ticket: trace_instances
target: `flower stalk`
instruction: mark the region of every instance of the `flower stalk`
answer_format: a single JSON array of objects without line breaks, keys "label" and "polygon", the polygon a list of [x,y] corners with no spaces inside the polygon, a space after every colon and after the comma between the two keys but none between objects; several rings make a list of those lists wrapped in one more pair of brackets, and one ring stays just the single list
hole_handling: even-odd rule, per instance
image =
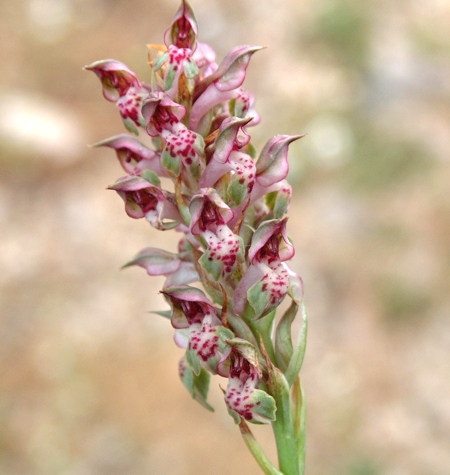
[{"label": "flower stalk", "polygon": [[[288,264],[296,251],[287,233],[287,213],[292,190],[286,179],[289,169],[288,146],[304,135],[278,135],[269,140],[258,155],[247,130],[258,124],[260,119],[254,108],[254,97],[242,87],[251,57],[262,47],[246,45],[233,48],[218,65],[212,47],[198,40],[198,28],[191,5],[183,1],[165,35],[163,45],[149,45],[149,83],[142,82],[125,64],[112,59],[97,61],[85,67],[100,79],[105,99],[115,104],[129,134],[121,134],[94,144],[112,148],[126,174],[108,187],[121,197],[127,215],[134,219],[144,219],[157,230],[177,232],[180,237],[177,251],[148,247],[132,258],[124,267],[137,266],[144,268],[150,276],[165,276],[162,293],[171,310],[155,313],[169,318],[175,332],[175,343],[185,351],[178,368],[181,380],[193,398],[209,410],[214,410],[207,401],[211,375],[225,378],[224,403],[236,423],[249,450],[264,473],[272,475],[303,475],[305,452],[305,403],[299,377],[306,347],[307,319],[303,301],[303,282]],[[272,464],[251,432],[248,423],[272,425],[278,453],[278,469]],[[302,320],[300,332],[294,344],[292,325],[299,313]],[[291,302],[282,316],[277,316],[278,307],[287,297]],[[173,185],[164,190],[161,178]]]}]

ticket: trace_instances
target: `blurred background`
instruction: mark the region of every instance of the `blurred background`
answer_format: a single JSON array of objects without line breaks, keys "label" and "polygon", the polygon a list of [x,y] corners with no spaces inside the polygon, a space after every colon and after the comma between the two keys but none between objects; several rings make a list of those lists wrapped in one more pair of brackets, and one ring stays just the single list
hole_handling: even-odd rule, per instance
[{"label": "blurred background", "polygon": [[[219,60],[237,43],[269,46],[252,57],[245,86],[255,94],[262,123],[251,132],[259,149],[274,134],[309,133],[290,147],[290,178],[295,190],[287,228],[298,251],[291,265],[304,278],[310,322],[307,356],[302,372],[308,406],[307,475],[448,475],[450,471],[450,32],[450,2],[446,0],[304,0],[300,1],[238,0],[191,0],[199,25],[199,38],[215,47]],[[127,218],[120,197],[104,188],[123,174],[112,150],[89,149],[87,145],[124,131],[115,106],[103,99],[98,78],[80,68],[98,59],[113,58],[126,63],[144,81],[148,80],[146,43],[160,43],[178,7],[178,0],[1,0],[0,153],[0,475],[139,475],[260,474],[223,405],[219,379],[212,380],[211,400],[217,411],[210,414],[191,399],[177,378],[177,362],[182,352],[173,344],[171,324],[147,311],[167,308],[158,294],[163,280],[148,277],[141,268],[118,269],[144,246],[159,246],[174,252],[178,235],[158,232],[144,222]],[[271,457],[275,457],[270,428],[255,430]]]}]

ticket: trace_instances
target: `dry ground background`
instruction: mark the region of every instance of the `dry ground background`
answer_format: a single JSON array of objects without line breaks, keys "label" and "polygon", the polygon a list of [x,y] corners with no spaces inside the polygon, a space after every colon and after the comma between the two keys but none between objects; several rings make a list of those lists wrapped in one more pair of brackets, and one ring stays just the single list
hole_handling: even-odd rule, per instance
[{"label": "dry ground background", "polygon": [[[245,86],[255,94],[263,123],[252,132],[259,148],[272,134],[309,132],[307,137],[291,146],[290,159],[294,195],[288,228],[298,250],[292,265],[304,278],[310,319],[309,345],[303,375],[308,401],[308,475],[450,475],[450,23],[449,0],[294,0],[191,0],[199,22],[200,39],[215,46],[220,60],[236,44],[258,44],[270,46],[253,57]],[[175,374],[180,351],[173,345],[170,325],[147,310],[166,308],[158,293],[162,281],[147,277],[141,268],[118,272],[118,268],[145,245],[175,250],[175,238],[126,217],[119,197],[104,188],[122,174],[112,151],[87,149],[86,145],[123,131],[114,106],[102,99],[98,80],[80,67],[108,56],[122,61],[146,80],[146,43],[159,43],[178,6],[178,0],[0,0],[0,167],[0,475],[255,475],[259,473],[223,407],[217,381],[213,382],[211,400],[217,411],[210,415],[188,397]],[[273,456],[270,430],[257,430]]]}]

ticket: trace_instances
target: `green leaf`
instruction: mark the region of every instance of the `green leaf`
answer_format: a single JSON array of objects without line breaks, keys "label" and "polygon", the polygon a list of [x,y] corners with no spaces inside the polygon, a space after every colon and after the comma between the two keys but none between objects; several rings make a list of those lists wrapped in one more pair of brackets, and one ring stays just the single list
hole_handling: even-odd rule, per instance
[{"label": "green leaf", "polygon": [[195,377],[194,382],[194,399],[198,401],[201,405],[212,412],[215,411],[210,404],[206,401],[209,389],[211,376],[209,372],[203,367],[199,375]]},{"label": "green leaf", "polygon": [[286,195],[281,193],[277,193],[277,199],[275,203],[275,206],[273,210],[273,217],[276,219],[281,219],[286,213],[289,207],[290,202]]},{"label": "green leaf", "polygon": [[260,445],[255,438],[248,427],[244,420],[240,424],[241,434],[249,450],[262,470],[266,475],[284,475],[276,469],[270,461]]},{"label": "green leaf", "polygon": [[258,152],[256,147],[250,142],[249,142],[243,150],[243,151],[249,155],[254,159],[256,159],[257,153]]},{"label": "green leaf", "polygon": [[278,191],[272,191],[274,192],[267,193],[265,196],[265,201],[267,206],[272,210],[273,210],[276,202],[276,199]]},{"label": "green leaf", "polygon": [[153,145],[156,150],[157,151],[161,151],[164,145],[164,143],[161,137],[157,136],[159,137],[152,137],[152,139],[151,140]]},{"label": "green leaf", "polygon": [[286,380],[288,381],[289,386],[292,386],[296,379],[299,373],[303,363],[306,347],[306,343],[308,322],[306,310],[304,304],[302,304],[301,307],[303,321],[302,322],[302,326],[299,333],[297,342],[285,373]]},{"label": "green leaf", "polygon": [[280,321],[277,327],[275,337],[275,350],[277,365],[282,371],[286,371],[293,354],[293,347],[291,335],[291,327],[298,310],[298,305],[293,301],[291,305],[286,311]]},{"label": "green leaf", "polygon": [[276,308],[262,317],[257,318],[257,319],[252,321],[252,326],[253,330],[257,332],[261,337],[266,351],[271,361],[275,363],[276,359],[274,350],[273,345],[272,337],[273,331],[273,324],[276,314]]}]

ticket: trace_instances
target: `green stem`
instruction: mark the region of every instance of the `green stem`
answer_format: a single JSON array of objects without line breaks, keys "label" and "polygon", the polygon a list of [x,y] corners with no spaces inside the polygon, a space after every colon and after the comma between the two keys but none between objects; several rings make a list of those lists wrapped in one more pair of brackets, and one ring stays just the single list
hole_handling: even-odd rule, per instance
[{"label": "green stem", "polygon": [[294,417],[294,424],[296,432],[298,455],[299,453],[299,467],[300,475],[303,475],[305,470],[306,442],[306,407],[303,388],[302,388],[299,376],[294,383],[292,389],[292,401]]},{"label": "green stem", "polygon": [[275,468],[266,455],[260,445],[254,437],[250,429],[245,421],[242,418],[239,426],[243,439],[254,458],[260,467],[266,475],[284,475]]},{"label": "green stem", "polygon": [[293,416],[291,408],[290,392],[288,384],[284,376],[278,368],[271,366],[269,373],[268,387],[271,395],[274,397],[277,406],[276,419],[272,424],[277,447],[279,466],[280,471],[285,475],[301,475],[299,464],[299,454]]}]

